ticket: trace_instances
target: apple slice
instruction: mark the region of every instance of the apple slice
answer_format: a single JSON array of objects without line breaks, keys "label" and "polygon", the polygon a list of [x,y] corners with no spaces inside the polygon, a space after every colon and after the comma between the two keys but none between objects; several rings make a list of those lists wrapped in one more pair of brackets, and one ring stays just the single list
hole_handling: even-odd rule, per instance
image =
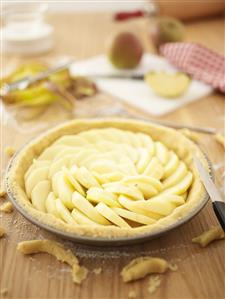
[{"label": "apple slice", "polygon": [[189,85],[191,80],[189,76],[183,73],[176,73],[174,74],[162,72],[150,72],[145,75],[145,81],[152,89],[157,95],[168,98],[174,98],[178,97],[184,93],[187,89]]}]

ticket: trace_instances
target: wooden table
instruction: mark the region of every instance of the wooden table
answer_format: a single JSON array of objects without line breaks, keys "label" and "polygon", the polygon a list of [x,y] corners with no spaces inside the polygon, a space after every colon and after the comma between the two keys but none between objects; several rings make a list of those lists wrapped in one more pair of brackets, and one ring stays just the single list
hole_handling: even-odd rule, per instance
[{"label": "wooden table", "polygon": [[[139,245],[119,248],[93,248],[62,241],[67,247],[71,248],[85,266],[91,269],[102,267],[103,271],[98,275],[91,273],[81,286],[77,286],[72,282],[69,267],[46,254],[41,254],[30,257],[24,256],[16,250],[17,242],[24,240],[45,238],[56,239],[52,235],[26,221],[16,210],[11,214],[0,214],[0,225],[6,228],[7,236],[0,240],[0,254],[1,258],[0,275],[0,288],[8,288],[8,298],[20,299],[43,298],[112,299],[119,299],[128,298],[129,291],[134,290],[137,294],[137,298],[189,299],[200,298],[218,299],[224,298],[225,290],[225,241],[212,243],[209,247],[202,249],[191,243],[191,239],[217,223],[209,203],[196,217],[186,224],[156,240]],[[49,20],[56,28],[56,45],[54,51],[44,57],[49,57],[53,55],[72,55],[80,59],[104,52],[105,41],[111,31],[130,29],[138,33],[145,45],[147,51],[152,51],[153,48],[148,38],[146,21],[141,20],[133,21],[122,24],[114,24],[109,14],[81,14],[55,15],[49,16]],[[135,256],[146,255],[162,257],[178,265],[178,271],[168,273],[162,277],[161,285],[152,296],[148,292],[148,278],[129,284],[123,283],[119,274],[123,266]],[[214,127],[223,132],[224,127],[224,97],[219,94],[213,94],[162,118],[180,123]],[[224,19],[217,18],[186,24],[187,31],[186,40],[199,42],[219,52],[224,54]],[[212,161],[216,170],[217,182],[221,186],[224,179],[224,149],[209,136],[200,136],[200,143]],[[18,148],[34,134],[28,130],[25,134],[19,133],[9,123],[5,126],[1,120],[1,170],[5,169],[7,159],[3,152],[4,146],[9,145]],[[83,104],[79,104],[83,115],[90,116],[93,107],[122,107],[115,100],[106,95],[101,94],[98,98],[87,100]],[[14,63],[15,58],[3,57],[3,69]],[[126,111],[137,116],[144,115],[144,113],[126,106]]]}]

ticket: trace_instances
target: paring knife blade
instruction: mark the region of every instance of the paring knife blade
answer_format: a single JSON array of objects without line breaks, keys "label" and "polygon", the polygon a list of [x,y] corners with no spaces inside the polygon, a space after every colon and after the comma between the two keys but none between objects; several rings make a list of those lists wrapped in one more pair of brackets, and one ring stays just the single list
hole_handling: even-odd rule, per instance
[{"label": "paring knife blade", "polygon": [[200,160],[196,157],[194,157],[194,162],[199,172],[200,178],[202,182],[206,189],[206,190],[210,197],[213,203],[213,208],[216,215],[224,231],[225,231],[225,203],[218,189],[212,180],[202,164]]},{"label": "paring knife blade", "polygon": [[214,183],[211,179],[209,175],[206,171],[204,167],[200,161],[197,157],[194,157],[194,161],[196,166],[198,170],[200,175],[200,179],[201,179],[207,191],[210,196],[212,201],[222,201],[223,203],[223,200],[217,188]]},{"label": "paring knife blade", "polygon": [[188,130],[199,132],[199,133],[208,134],[212,135],[217,133],[217,131],[215,128],[209,127],[204,127],[194,126],[183,124],[183,125],[168,121],[162,121],[157,119],[153,119],[140,116],[133,116],[129,115],[130,118],[139,119],[144,121],[156,123],[160,125],[167,126],[176,129],[190,129]]}]

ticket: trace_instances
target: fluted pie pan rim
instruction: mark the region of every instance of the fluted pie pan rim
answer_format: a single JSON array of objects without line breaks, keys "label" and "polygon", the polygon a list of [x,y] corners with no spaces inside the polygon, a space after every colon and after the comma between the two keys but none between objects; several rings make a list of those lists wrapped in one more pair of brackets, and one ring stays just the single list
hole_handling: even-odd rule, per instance
[{"label": "fluted pie pan rim", "polygon": [[[12,202],[20,213],[30,221],[39,226],[62,237],[82,243],[105,245],[119,245],[139,242],[156,237],[188,221],[201,210],[208,200],[208,196],[201,182],[197,171],[193,164],[192,159],[193,155],[197,155],[210,173],[212,171],[210,162],[205,156],[197,145],[185,137],[182,133],[170,128],[157,125],[149,122],[126,119],[118,119],[79,119],[67,122],[45,132],[32,140],[18,151],[10,162],[8,167],[5,181],[8,194]],[[153,224],[130,229],[109,226],[99,227],[92,227],[84,225],[76,225],[75,227],[57,220],[54,216],[39,211],[32,207],[23,189],[23,177],[25,172],[30,165],[34,157],[38,155],[55,140],[66,134],[72,134],[94,128],[105,128],[108,127],[113,127],[122,129],[150,134],[154,140],[160,140],[169,148],[175,151],[182,160],[182,154],[188,162],[194,174],[194,181],[191,192],[191,203],[186,203],[180,207],[176,208],[169,216],[165,217]]]}]

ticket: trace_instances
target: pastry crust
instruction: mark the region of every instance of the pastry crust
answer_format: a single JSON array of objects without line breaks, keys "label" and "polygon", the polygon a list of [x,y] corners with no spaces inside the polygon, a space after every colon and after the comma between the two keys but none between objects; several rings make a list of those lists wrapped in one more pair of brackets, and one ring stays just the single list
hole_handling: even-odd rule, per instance
[{"label": "pastry crust", "polygon": [[[201,182],[197,171],[193,164],[193,155],[197,156],[207,168],[208,164],[204,156],[198,147],[181,133],[175,130],[142,121],[138,121],[126,119],[78,119],[63,124],[39,136],[24,147],[16,156],[8,173],[8,186],[11,193],[19,205],[30,215],[37,221],[56,229],[66,232],[78,235],[82,235],[94,237],[105,237],[110,239],[120,237],[125,237],[138,235],[148,233],[158,232],[163,229],[175,224],[179,220],[191,213],[200,205],[205,201],[206,192]],[[181,160],[183,160],[187,166],[191,171],[193,175],[193,180],[186,203],[176,208],[169,216],[162,218],[155,223],[143,226],[131,228],[117,227],[112,225],[102,226],[76,225],[63,222],[52,214],[47,214],[37,210],[33,207],[26,194],[24,183],[24,176],[34,159],[38,157],[42,152],[56,140],[62,136],[75,134],[95,128],[116,128],[136,132],[141,132],[151,136],[154,141],[160,141],[169,149],[173,150]]]},{"label": "pastry crust", "polygon": [[68,264],[72,267],[72,277],[74,282],[78,284],[79,284],[87,277],[88,271],[85,267],[81,267],[79,264],[78,260],[74,254],[69,250],[66,250],[61,244],[54,241],[48,240],[30,240],[32,241],[28,241],[20,242],[17,247],[17,250],[23,253],[24,254],[30,254],[39,253],[41,252],[48,253],[56,257],[58,261],[65,262]]},{"label": "pastry crust", "polygon": [[10,158],[15,154],[16,150],[14,147],[8,146],[6,147],[5,148],[5,154]]},{"label": "pastry crust", "polygon": [[0,211],[6,213],[11,213],[13,210],[13,206],[11,202],[7,202],[3,203],[0,207]]},{"label": "pastry crust", "polygon": [[154,273],[164,273],[169,267],[169,266],[166,260],[160,258],[150,257],[141,257],[133,260],[126,266],[123,269],[121,273],[124,282],[128,282],[142,278],[143,278],[149,274]]},{"label": "pastry crust", "polygon": [[5,234],[5,229],[2,227],[0,227],[0,238],[4,236]]},{"label": "pastry crust", "polygon": [[102,272],[102,268],[100,267],[98,268],[93,269],[93,273],[97,275],[101,274]]},{"label": "pastry crust", "polygon": [[204,232],[200,235],[192,239],[192,242],[198,244],[202,247],[205,247],[216,240],[224,239],[225,238],[225,234],[223,230],[220,226],[217,226],[213,227],[207,231]]},{"label": "pastry crust", "polygon": [[188,138],[195,142],[198,142],[199,140],[199,135],[196,133],[188,129],[184,128],[185,129],[180,129],[180,132],[186,136]]},{"label": "pastry crust", "polygon": [[3,187],[0,186],[0,198],[1,198],[5,197],[6,193],[6,192]]},{"label": "pastry crust", "polygon": [[8,294],[8,289],[6,288],[4,288],[0,290],[0,294],[3,298],[4,297]]},{"label": "pastry crust", "polygon": [[129,298],[136,298],[137,297],[137,293],[133,290],[131,290],[130,292],[129,290],[128,297]]},{"label": "pastry crust", "polygon": [[148,291],[151,294],[155,292],[159,287],[161,283],[161,280],[159,276],[157,274],[156,276],[152,276],[149,278]]},{"label": "pastry crust", "polygon": [[225,136],[222,136],[224,135],[217,133],[219,134],[214,135],[215,140],[222,145],[225,150]]}]

